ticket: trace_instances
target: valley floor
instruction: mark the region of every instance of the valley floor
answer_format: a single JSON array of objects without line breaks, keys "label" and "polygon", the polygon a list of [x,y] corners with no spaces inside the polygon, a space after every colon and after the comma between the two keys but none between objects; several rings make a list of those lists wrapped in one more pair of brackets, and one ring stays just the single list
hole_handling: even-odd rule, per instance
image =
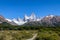
[{"label": "valley floor", "polygon": [[60,40],[60,28],[42,28],[38,30],[1,30],[0,33],[0,40]]}]

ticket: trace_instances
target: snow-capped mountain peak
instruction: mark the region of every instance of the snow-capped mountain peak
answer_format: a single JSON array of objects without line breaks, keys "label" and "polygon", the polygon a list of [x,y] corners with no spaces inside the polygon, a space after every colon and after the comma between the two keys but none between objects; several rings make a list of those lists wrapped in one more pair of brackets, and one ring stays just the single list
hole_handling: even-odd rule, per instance
[{"label": "snow-capped mountain peak", "polygon": [[19,16],[16,20],[16,18],[11,19],[5,18],[2,16],[0,16],[0,23],[6,22],[13,25],[22,25],[28,22],[39,22],[41,24],[42,23],[46,23],[46,25],[55,25],[52,23],[60,23],[60,16],[49,15],[41,18],[40,17],[36,17],[35,14],[31,14],[31,16],[29,16],[25,15],[24,18],[25,19],[21,19]]},{"label": "snow-capped mountain peak", "polygon": [[50,15],[50,17],[54,17],[54,15]]},{"label": "snow-capped mountain peak", "polygon": [[25,19],[29,19],[29,18],[25,13]]},{"label": "snow-capped mountain peak", "polygon": [[30,17],[32,19],[36,19],[36,17],[34,13],[32,13]]},{"label": "snow-capped mountain peak", "polygon": [[24,21],[20,18],[17,18],[17,21],[22,22],[20,21]]},{"label": "snow-capped mountain peak", "polygon": [[46,16],[46,18],[53,18],[55,16],[53,15],[50,15]]}]

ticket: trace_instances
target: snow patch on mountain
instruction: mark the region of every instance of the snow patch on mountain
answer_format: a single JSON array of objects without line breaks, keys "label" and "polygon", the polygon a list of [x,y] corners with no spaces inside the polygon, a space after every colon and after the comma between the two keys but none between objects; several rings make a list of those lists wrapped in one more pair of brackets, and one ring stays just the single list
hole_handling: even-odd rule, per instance
[{"label": "snow patch on mountain", "polygon": [[25,19],[17,18],[18,19],[15,18],[11,20],[10,19],[6,19],[7,21],[16,23],[18,25],[22,25],[30,21],[30,22],[33,21],[40,21],[41,19],[36,17],[35,14],[32,13],[31,16],[29,16],[25,15],[24,18]]},{"label": "snow patch on mountain", "polygon": [[16,23],[18,25],[24,25],[22,24],[27,23],[23,21],[23,20],[19,18],[17,19],[13,19],[12,21]]},{"label": "snow patch on mountain", "polygon": [[53,15],[50,15],[46,16],[46,18],[53,18],[55,16]]},{"label": "snow patch on mountain", "polygon": [[10,21],[8,22],[12,22],[12,20],[6,18],[5,20]]},{"label": "snow patch on mountain", "polygon": [[[7,20],[10,22],[13,22],[17,24],[18,25],[22,25],[28,22],[35,21],[41,21],[43,18],[44,17],[40,18],[41,17],[37,18],[34,13],[33,13],[29,16],[25,15],[24,18],[25,19],[17,18],[18,19],[15,18],[11,20],[12,19],[8,19],[6,17],[6,21]],[[50,18],[50,19],[54,17],[54,15],[49,15],[45,17],[47,18],[46,19]]]}]

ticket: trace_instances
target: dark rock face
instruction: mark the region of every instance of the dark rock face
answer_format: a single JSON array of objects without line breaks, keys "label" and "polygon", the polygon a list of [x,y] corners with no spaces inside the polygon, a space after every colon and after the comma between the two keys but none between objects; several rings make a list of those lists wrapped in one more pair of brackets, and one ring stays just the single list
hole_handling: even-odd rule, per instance
[{"label": "dark rock face", "polygon": [[[28,26],[49,26],[47,27],[52,26],[59,26],[60,28],[60,16],[52,16],[54,17],[49,16],[47,17],[45,17],[39,21],[34,21],[28,22],[23,25]],[[12,25],[18,25],[12,21],[12,22],[7,21],[4,17],[0,15],[0,24],[4,22],[6,22]]]},{"label": "dark rock face", "polygon": [[60,16],[53,16],[55,17],[50,18],[52,17],[46,17],[41,20],[42,24],[48,26],[59,26],[60,24]]},{"label": "dark rock face", "polygon": [[56,16],[52,18],[51,21],[54,26],[60,26],[60,16]]},{"label": "dark rock face", "polygon": [[29,22],[24,25],[34,25],[37,26],[35,25],[39,26],[38,25],[42,26],[40,25],[44,26],[48,26],[46,27],[53,26],[59,26],[60,28],[60,16],[56,16],[52,17],[48,16],[49,17],[44,17],[44,18],[40,20],[42,21],[36,21],[38,22],[34,21],[36,22]]},{"label": "dark rock face", "polygon": [[0,23],[5,22],[7,22],[7,19],[6,21],[4,17],[0,15]]}]

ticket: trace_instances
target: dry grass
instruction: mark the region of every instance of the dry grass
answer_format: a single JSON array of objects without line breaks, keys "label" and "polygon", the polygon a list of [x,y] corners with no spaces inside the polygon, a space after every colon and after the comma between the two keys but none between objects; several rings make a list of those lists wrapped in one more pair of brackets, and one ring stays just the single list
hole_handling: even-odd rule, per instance
[{"label": "dry grass", "polygon": [[38,32],[34,30],[32,32],[31,30],[29,31],[24,30],[22,31],[15,30],[17,31],[11,30],[7,30],[9,31],[5,30],[5,31],[0,31],[0,40],[23,40],[28,39],[32,37],[34,33]]}]

